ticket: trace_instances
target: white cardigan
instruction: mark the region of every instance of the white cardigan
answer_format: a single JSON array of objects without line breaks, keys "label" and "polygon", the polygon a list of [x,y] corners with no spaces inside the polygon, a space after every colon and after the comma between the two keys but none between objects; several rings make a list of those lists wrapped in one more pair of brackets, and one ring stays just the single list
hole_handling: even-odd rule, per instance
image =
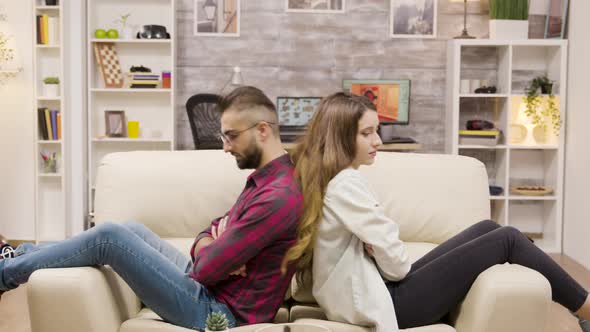
[{"label": "white cardigan", "polygon": [[[349,168],[340,172],[329,182],[324,200],[323,219],[320,224],[314,252],[313,277],[313,295],[330,320],[365,326],[374,326],[377,332],[388,332],[397,331],[398,327],[392,300],[383,279],[394,281],[403,279],[409,271],[411,266],[404,244],[399,238],[399,226],[386,216],[376,197],[358,170]],[[372,245],[374,252],[374,260],[365,252],[363,243]]]}]

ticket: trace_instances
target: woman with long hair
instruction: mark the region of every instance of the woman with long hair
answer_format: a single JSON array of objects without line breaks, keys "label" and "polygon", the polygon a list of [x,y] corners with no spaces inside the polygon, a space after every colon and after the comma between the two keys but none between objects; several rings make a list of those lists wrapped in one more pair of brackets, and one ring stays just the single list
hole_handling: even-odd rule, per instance
[{"label": "woman with long hair", "polygon": [[360,166],[373,164],[381,141],[377,132],[379,121],[374,105],[365,97],[340,92],[323,99],[309,123],[306,135],[296,149],[293,156],[296,167],[296,177],[300,183],[304,198],[304,213],[298,228],[298,242],[287,254],[286,261],[299,260],[299,269],[303,271],[311,269],[313,277],[313,294],[329,319],[358,325],[375,326],[377,332],[388,332],[436,323],[460,303],[479,274],[495,264],[514,263],[536,270],[549,280],[554,300],[578,315],[583,331],[590,332],[590,326],[584,319],[590,319],[590,303],[587,292],[557,264],[516,229],[508,226],[502,227],[490,220],[482,221],[468,228],[437,247],[414,263],[410,263],[404,244],[400,239],[398,225],[387,217],[375,196],[358,170]]}]

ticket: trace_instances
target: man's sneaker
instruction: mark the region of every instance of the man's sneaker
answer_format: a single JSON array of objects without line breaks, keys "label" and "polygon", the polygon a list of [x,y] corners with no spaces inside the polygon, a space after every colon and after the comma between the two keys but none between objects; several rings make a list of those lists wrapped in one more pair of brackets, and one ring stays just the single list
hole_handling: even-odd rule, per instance
[{"label": "man's sneaker", "polygon": [[15,256],[14,251],[15,251],[13,247],[3,240],[0,240],[0,259],[11,258],[12,258]]}]

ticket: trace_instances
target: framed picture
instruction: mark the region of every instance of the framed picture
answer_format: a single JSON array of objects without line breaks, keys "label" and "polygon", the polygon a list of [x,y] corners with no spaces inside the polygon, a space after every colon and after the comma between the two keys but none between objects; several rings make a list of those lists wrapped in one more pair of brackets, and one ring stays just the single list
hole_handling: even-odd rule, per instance
[{"label": "framed picture", "polygon": [[549,0],[549,6],[545,29],[545,38],[559,38],[563,39],[565,37],[565,33],[567,21],[568,10],[569,0]]},{"label": "framed picture", "polygon": [[240,35],[240,0],[194,0],[194,35],[203,36],[236,37]]},{"label": "framed picture", "polygon": [[125,121],[125,112],[118,110],[105,110],[105,135],[108,137],[126,137],[125,128],[126,128]]},{"label": "framed picture", "polygon": [[277,97],[277,111],[279,118],[279,125],[282,126],[305,127],[315,112],[317,106],[321,100],[321,97]]},{"label": "framed picture", "polygon": [[405,124],[409,124],[409,116],[410,84],[410,80],[343,80],[343,89],[346,91],[356,95],[363,95],[370,99],[376,107],[380,123]]},{"label": "framed picture", "polygon": [[311,13],[344,13],[345,9],[345,0],[286,0],[286,12]]},{"label": "framed picture", "polygon": [[397,38],[435,38],[437,29],[437,0],[390,0],[390,37]]}]

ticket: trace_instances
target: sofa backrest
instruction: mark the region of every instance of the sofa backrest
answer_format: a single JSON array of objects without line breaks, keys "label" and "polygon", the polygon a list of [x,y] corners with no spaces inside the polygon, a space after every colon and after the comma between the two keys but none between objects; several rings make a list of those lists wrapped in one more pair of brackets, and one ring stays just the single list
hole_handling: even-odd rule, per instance
[{"label": "sofa backrest", "polygon": [[[96,223],[107,221],[117,222],[131,220],[143,223],[163,238],[192,238],[201,230],[208,226],[211,220],[222,215],[233,205],[242,189],[251,170],[239,170],[234,157],[219,150],[199,150],[195,151],[144,151],[115,153],[105,156],[99,165],[96,186],[94,210]],[[487,175],[483,164],[472,158],[448,155],[381,152],[378,156],[375,165],[360,168],[385,208],[387,214],[400,225],[402,239],[406,241],[440,243],[477,221],[489,218],[490,210]]]}]

